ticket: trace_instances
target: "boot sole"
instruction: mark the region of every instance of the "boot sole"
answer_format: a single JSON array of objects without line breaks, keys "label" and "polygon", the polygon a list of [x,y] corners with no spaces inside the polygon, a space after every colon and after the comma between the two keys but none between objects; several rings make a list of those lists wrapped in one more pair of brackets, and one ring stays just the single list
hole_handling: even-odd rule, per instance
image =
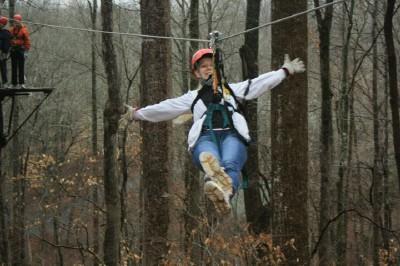
[{"label": "boot sole", "polygon": [[204,152],[200,154],[200,162],[207,176],[208,176],[216,181],[227,193],[232,194],[232,180],[220,166],[218,161],[212,154],[207,152]]},{"label": "boot sole", "polygon": [[222,214],[226,214],[230,212],[231,208],[231,207],[230,203],[225,200],[224,191],[213,181],[209,181],[205,183],[204,187],[204,191],[207,196],[213,204],[218,213]]}]

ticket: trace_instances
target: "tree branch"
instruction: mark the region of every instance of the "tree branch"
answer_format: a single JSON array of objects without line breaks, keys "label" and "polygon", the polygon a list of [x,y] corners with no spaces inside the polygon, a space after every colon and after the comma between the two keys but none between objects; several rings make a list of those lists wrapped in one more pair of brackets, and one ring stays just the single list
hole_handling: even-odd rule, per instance
[{"label": "tree branch", "polygon": [[360,217],[370,222],[371,224],[384,231],[391,233],[398,243],[400,243],[400,240],[397,234],[399,232],[397,231],[391,230],[378,224],[370,218],[364,215],[356,209],[346,209],[348,210],[344,210],[339,213],[333,218],[327,222],[327,223],[322,230],[317,242],[311,254],[310,259],[310,260],[314,257],[318,250],[319,245],[325,233],[331,224],[338,220],[342,215],[349,213],[354,213]]},{"label": "tree branch", "polygon": [[37,235],[33,233],[30,234],[33,235],[33,236],[51,246],[57,248],[61,248],[73,250],[79,250],[80,252],[84,251],[95,257],[97,261],[98,260],[102,265],[104,263],[102,259],[95,253],[91,250],[87,248],[71,246],[62,245],[56,244],[48,240]]}]

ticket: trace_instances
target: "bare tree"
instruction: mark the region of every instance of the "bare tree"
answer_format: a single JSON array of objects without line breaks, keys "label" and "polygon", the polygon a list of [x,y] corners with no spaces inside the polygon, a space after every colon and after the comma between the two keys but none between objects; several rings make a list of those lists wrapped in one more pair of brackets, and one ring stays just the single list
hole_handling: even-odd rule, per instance
[{"label": "bare tree", "polygon": [[[91,36],[91,86],[91,91],[92,99],[91,97],[92,115],[92,152],[95,157],[98,151],[98,142],[97,131],[98,127],[97,122],[97,77],[96,70],[97,72],[96,47],[96,33],[92,31]],[[95,30],[97,29],[97,0],[93,0],[92,4],[89,0],[88,3],[90,11],[92,29]]]},{"label": "bare tree", "polygon": [[[92,146],[92,156],[97,159],[98,156],[98,138],[97,129],[98,131],[97,114],[98,110],[97,105],[97,74],[96,39],[96,34],[94,31],[91,35],[91,97],[92,115],[91,114],[92,121],[92,140],[91,138]],[[100,248],[100,232],[99,213],[94,207],[93,216],[93,249],[95,254],[99,254]],[[91,26],[93,30],[97,30],[97,17],[98,7],[97,0],[93,0],[93,2],[88,0],[88,4],[90,13],[91,22]],[[93,187],[92,195],[93,200],[96,204],[99,202],[98,181]],[[94,265],[98,265],[98,261],[94,258]],[[93,168],[94,176],[96,176],[96,170]]]},{"label": "bare tree", "polygon": [[[337,117],[338,123],[339,145],[339,165],[338,174],[339,178],[337,186],[338,191],[337,208],[337,213],[341,213],[346,209],[348,168],[350,127],[349,124],[349,95],[351,92],[349,88],[348,76],[349,62],[349,53],[352,29],[353,27],[354,0],[351,0],[349,8],[345,2],[343,10],[343,14],[344,18],[342,22],[344,35],[341,65],[341,78],[339,106]],[[337,238],[336,253],[337,261],[341,266],[344,262],[346,257],[347,227],[347,220],[348,218],[346,213],[339,218],[337,229]]]},{"label": "bare tree", "polygon": [[[307,203],[308,199],[308,119],[307,96],[307,75],[303,74],[295,77],[291,77],[280,86],[272,91],[271,106],[272,167],[273,189],[273,233],[280,242],[295,241],[296,251],[294,249],[287,252],[288,264],[308,265],[308,252],[309,248]],[[303,16],[272,26],[272,68],[275,69],[281,66],[285,53],[307,60],[308,37],[307,17]],[[279,19],[307,9],[307,0],[283,1],[273,0],[272,5],[272,20]]]},{"label": "bare tree", "polygon": [[[382,156],[380,134],[379,105],[378,82],[378,44],[375,44],[372,53],[372,99],[373,121],[373,132],[374,152],[374,156],[372,172],[373,200],[372,204],[373,210],[373,220],[382,227],[383,226],[382,222],[383,222],[382,216],[383,212],[383,174],[381,160]],[[382,246],[382,237],[380,228],[374,225],[373,232],[373,241],[374,245],[373,252],[373,257],[374,265],[379,265],[380,255],[380,249]],[[376,0],[373,2],[372,23],[372,39],[374,39],[377,31],[378,1]]]},{"label": "bare tree", "polygon": [[[322,110],[321,108],[320,141],[320,170],[321,174],[320,197],[320,218],[319,225],[320,231],[328,223],[331,215],[331,203],[332,205],[331,184],[332,172],[331,168],[333,153],[333,138],[332,115],[332,98],[330,68],[330,36],[332,24],[333,10],[333,6],[329,6],[325,11],[317,10],[316,13],[320,45],[319,46],[320,74],[322,97],[321,102]],[[328,231],[321,242],[319,250],[319,263],[322,265],[329,265],[333,255],[331,251],[332,240],[331,231]],[[320,6],[320,0],[314,0],[315,7]],[[327,0],[326,3],[331,3],[333,0]]]},{"label": "bare tree", "polygon": [[106,265],[119,265],[120,237],[120,221],[121,211],[119,190],[120,180],[117,158],[118,154],[118,140],[117,142],[119,120],[122,106],[120,91],[120,80],[116,55],[112,35],[107,33],[113,31],[113,2],[110,0],[101,0],[102,27],[103,33],[102,32],[103,54],[103,62],[107,78],[108,96],[104,111],[104,188],[106,208],[106,227],[104,239],[104,261]]},{"label": "bare tree", "polygon": [[[6,204],[5,200],[6,198],[5,175],[3,171],[4,164],[3,163],[3,148],[5,147],[6,139],[4,132],[3,133],[4,128],[3,103],[3,99],[0,99],[0,240],[0,264],[9,265],[9,240],[7,226],[8,228]],[[3,6],[4,1],[0,1]]]},{"label": "bare tree", "polygon": [[[392,202],[393,200],[389,192],[391,187],[390,182],[388,161],[389,153],[388,155],[389,147],[389,126],[390,122],[389,117],[389,93],[388,78],[386,74],[388,66],[387,62],[387,58],[385,58],[384,62],[385,70],[384,80],[384,84],[385,91],[384,89],[383,120],[384,118],[383,133],[384,137],[382,151],[382,159],[381,157],[382,164],[383,186],[384,216],[383,214],[384,220],[384,228],[391,229],[392,227],[392,215],[393,211],[392,206]],[[387,245],[387,243],[384,244]]]},{"label": "bare tree", "polygon": [[9,240],[7,227],[7,214],[5,198],[6,197],[5,184],[5,175],[3,171],[3,150],[4,146],[5,138],[3,131],[3,109],[2,102],[0,102],[0,131],[1,129],[0,136],[0,193],[0,249],[0,264],[5,264],[6,266],[9,262]]},{"label": "bare tree", "polygon": [[[263,205],[260,193],[261,188],[259,177],[258,150],[257,145],[251,145],[249,148],[249,157],[243,173],[248,179],[248,186],[244,191],[244,196],[247,220],[250,225],[250,230],[256,234],[267,231],[269,217],[267,217],[269,206],[265,206]],[[259,32],[257,30],[245,34],[245,40],[244,44],[240,49],[240,53],[242,61],[242,66],[243,80],[252,79],[258,76],[258,64]],[[249,125],[249,128],[252,133],[251,137],[254,142],[258,144],[258,137],[257,133],[258,123],[258,115],[257,117],[258,107],[257,100],[253,100],[246,103],[245,108],[246,113],[245,115]],[[259,24],[260,10],[261,0],[247,0],[246,23],[246,29],[257,27]]]},{"label": "bare tree", "polygon": [[[143,263],[146,265],[153,265],[160,264],[168,249],[167,244],[167,235],[169,222],[168,195],[168,152],[166,149],[168,141],[168,133],[169,129],[167,123],[155,123],[143,122],[142,127],[144,133],[142,146],[143,156],[143,178],[144,212],[144,224]],[[171,90],[171,45],[169,40],[155,39],[145,39],[142,43],[141,93],[141,105],[143,106],[156,103],[166,98]],[[141,23],[142,33],[146,34],[164,36],[170,36],[170,1],[141,0]]]},{"label": "bare tree", "polygon": [[[194,39],[198,39],[200,37],[199,24],[199,0],[191,0],[190,5],[189,30],[189,34],[190,38]],[[199,43],[197,42],[190,42],[189,53],[189,55],[193,55],[195,51],[199,49]],[[198,81],[193,77],[195,76],[191,76],[190,84],[190,88],[193,89],[197,87],[198,83]]]},{"label": "bare tree", "polygon": [[[186,254],[190,256],[192,261],[196,264],[201,264],[201,248],[193,242],[201,242],[201,233],[199,229],[201,223],[199,222],[201,218],[200,201],[201,194],[200,190],[201,186],[198,171],[191,161],[191,157],[185,154],[183,159],[185,171],[184,169],[186,194],[185,199],[185,211],[184,215],[185,223],[185,237],[184,242]],[[190,38],[197,39],[200,37],[199,28],[199,0],[190,0],[189,33]],[[198,42],[190,42],[189,55],[192,55],[198,48]],[[198,86],[198,81],[193,76],[190,80],[190,86],[192,90]],[[191,121],[187,122],[184,127],[185,136],[187,136],[190,126]]]},{"label": "bare tree", "polygon": [[388,64],[389,80],[390,97],[390,101],[392,120],[393,142],[395,155],[395,159],[397,168],[398,181],[399,191],[400,189],[400,128],[399,105],[398,82],[397,75],[397,71],[396,52],[394,43],[393,30],[393,19],[396,0],[388,0],[387,3],[384,26],[384,33],[387,49],[386,48]]}]

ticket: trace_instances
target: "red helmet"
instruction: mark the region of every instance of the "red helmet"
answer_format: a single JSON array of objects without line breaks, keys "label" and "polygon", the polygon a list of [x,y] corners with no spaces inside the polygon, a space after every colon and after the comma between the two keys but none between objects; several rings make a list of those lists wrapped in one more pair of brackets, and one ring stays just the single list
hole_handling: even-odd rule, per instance
[{"label": "red helmet", "polygon": [[8,22],[8,18],[3,16],[1,16],[0,19],[0,24],[2,25],[6,25]]},{"label": "red helmet", "polygon": [[22,21],[22,16],[19,14],[15,14],[13,17],[14,20],[17,21]]},{"label": "red helmet", "polygon": [[205,56],[212,56],[213,54],[213,50],[209,48],[203,48],[205,49],[201,49],[195,52],[192,58],[191,63],[192,71],[196,70],[195,69],[195,64],[201,59]]}]

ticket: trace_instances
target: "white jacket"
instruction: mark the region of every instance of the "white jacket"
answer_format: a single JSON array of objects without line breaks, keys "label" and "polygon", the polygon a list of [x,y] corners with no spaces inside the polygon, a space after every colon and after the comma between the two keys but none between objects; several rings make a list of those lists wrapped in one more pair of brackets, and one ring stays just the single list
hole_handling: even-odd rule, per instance
[{"label": "white jacket", "polygon": [[[143,120],[153,122],[159,122],[173,119],[183,114],[191,112],[191,105],[196,98],[199,90],[192,90],[179,97],[165,100],[157,104],[146,106],[135,111],[134,115],[135,119]],[[267,91],[275,87],[285,79],[286,75],[283,69],[272,71],[261,75],[256,78],[251,80],[251,84],[247,95],[244,96],[248,84],[247,80],[242,82],[229,84],[237,99],[240,100],[249,100],[257,98]],[[195,105],[193,109],[193,120],[194,122],[188,134],[188,141],[189,149],[193,148],[200,136],[205,118],[206,107],[200,99]],[[243,116],[237,112],[232,113],[232,120],[235,128],[242,137],[250,142],[250,138],[247,123]],[[227,101],[236,108],[236,103],[231,95],[224,93],[224,100]]]}]

